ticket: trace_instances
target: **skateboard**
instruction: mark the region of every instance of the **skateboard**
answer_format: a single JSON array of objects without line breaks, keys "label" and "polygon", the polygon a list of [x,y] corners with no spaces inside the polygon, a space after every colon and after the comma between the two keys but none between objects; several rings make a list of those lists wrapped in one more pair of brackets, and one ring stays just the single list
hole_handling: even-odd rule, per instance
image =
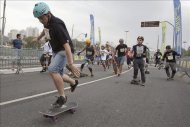
[{"label": "skateboard", "polygon": [[51,108],[47,110],[42,110],[38,112],[43,115],[43,117],[52,119],[53,121],[57,121],[58,117],[58,115],[59,115],[67,111],[68,111],[73,114],[75,113],[76,109],[78,106],[79,105],[75,102],[69,102],[67,103],[61,107],[59,108]]},{"label": "skateboard", "polygon": [[140,80],[134,81],[136,80],[132,80],[131,83],[132,84],[136,85],[140,85]]}]

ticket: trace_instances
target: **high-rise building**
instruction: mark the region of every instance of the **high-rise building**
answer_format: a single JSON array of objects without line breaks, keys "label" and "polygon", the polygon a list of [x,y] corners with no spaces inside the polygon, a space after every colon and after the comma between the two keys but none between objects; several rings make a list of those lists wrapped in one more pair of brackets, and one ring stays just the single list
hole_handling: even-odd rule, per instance
[{"label": "high-rise building", "polygon": [[37,37],[39,34],[39,29],[35,27],[36,28],[31,27],[27,27],[26,30],[26,34],[27,38],[29,36]]},{"label": "high-rise building", "polygon": [[16,39],[16,35],[20,32],[18,30],[14,29],[10,30],[10,32],[8,34],[9,39]]}]

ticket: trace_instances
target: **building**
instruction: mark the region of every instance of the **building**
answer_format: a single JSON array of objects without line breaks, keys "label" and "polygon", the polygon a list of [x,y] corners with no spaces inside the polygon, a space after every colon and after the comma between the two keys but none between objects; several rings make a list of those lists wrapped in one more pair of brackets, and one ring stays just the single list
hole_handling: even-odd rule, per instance
[{"label": "building", "polygon": [[10,30],[10,32],[8,34],[9,39],[16,39],[16,35],[20,32],[18,30],[14,29]]},{"label": "building", "polygon": [[39,35],[39,29],[35,27],[36,28],[31,27],[27,27],[26,30],[26,35],[27,37],[31,36],[36,37]]}]

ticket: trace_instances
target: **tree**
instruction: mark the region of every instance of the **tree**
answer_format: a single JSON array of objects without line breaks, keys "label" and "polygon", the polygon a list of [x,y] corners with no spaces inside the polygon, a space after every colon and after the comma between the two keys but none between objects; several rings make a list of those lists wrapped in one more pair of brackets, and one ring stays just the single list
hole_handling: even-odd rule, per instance
[{"label": "tree", "polygon": [[30,36],[30,37],[23,38],[23,42],[24,41],[27,43],[23,45],[25,46],[22,47],[26,48],[35,49],[39,49],[41,45],[39,44],[41,43],[36,42],[32,42],[32,41],[35,37]]}]

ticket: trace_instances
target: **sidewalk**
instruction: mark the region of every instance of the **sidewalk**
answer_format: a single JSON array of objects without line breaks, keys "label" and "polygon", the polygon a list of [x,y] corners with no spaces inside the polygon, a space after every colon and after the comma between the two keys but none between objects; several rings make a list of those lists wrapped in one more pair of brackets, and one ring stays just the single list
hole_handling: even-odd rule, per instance
[{"label": "sidewalk", "polygon": [[[23,73],[32,72],[41,71],[42,67],[36,67],[34,68],[23,68],[23,72]],[[0,74],[15,74],[16,72],[16,68],[14,71],[11,69],[2,69],[1,71],[0,69]],[[80,67],[81,64],[75,64],[75,66]],[[20,72],[21,74],[22,72],[22,71]]]}]

